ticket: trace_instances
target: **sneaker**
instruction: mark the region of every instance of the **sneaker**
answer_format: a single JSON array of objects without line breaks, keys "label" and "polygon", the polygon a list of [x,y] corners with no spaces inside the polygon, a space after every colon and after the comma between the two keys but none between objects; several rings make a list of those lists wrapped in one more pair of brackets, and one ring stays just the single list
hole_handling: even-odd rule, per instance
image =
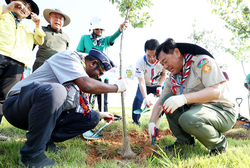
[{"label": "sneaker", "polygon": [[29,159],[26,159],[28,158],[22,156],[20,160],[19,158],[19,164],[25,167],[33,168],[34,166],[34,168],[47,167],[52,167],[58,165],[50,159],[48,158],[47,157],[44,153],[42,153],[37,156],[33,158]]},{"label": "sneaker", "polygon": [[174,144],[166,146],[165,149],[168,151],[172,151],[176,148],[182,145],[196,146],[195,145],[195,140],[193,136],[191,139],[186,142],[178,143],[180,142],[175,142]]},{"label": "sneaker", "polygon": [[50,142],[52,143],[47,143],[46,145],[46,149],[44,150],[48,151],[52,151],[52,152],[57,154],[59,152],[66,150],[65,148],[62,148],[55,145],[54,142]]},{"label": "sneaker", "polygon": [[221,149],[214,149],[210,151],[210,156],[216,156],[226,152],[226,151],[228,147],[228,143],[226,140],[226,144],[225,148]]},{"label": "sneaker", "polygon": [[10,139],[11,138],[7,137],[0,133],[0,141],[9,141]]}]

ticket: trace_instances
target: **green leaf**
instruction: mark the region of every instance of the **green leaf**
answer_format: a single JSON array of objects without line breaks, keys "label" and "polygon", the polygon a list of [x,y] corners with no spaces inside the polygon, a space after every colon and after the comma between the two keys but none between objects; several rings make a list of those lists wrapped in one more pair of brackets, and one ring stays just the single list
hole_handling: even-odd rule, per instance
[{"label": "green leaf", "polygon": [[222,7],[224,3],[223,0],[222,0],[220,4],[221,8]]}]

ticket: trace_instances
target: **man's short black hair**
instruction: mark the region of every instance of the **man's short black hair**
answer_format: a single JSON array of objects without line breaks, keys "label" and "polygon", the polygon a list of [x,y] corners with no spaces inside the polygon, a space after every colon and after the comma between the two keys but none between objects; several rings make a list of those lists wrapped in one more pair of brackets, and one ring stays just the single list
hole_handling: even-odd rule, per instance
[{"label": "man's short black hair", "polygon": [[154,39],[149,39],[151,40],[147,40],[144,46],[145,53],[147,50],[155,50],[159,45],[159,44],[158,40]]},{"label": "man's short black hair", "polygon": [[174,40],[171,38],[169,38],[165,40],[162,44],[157,47],[155,55],[156,55],[156,59],[159,60],[159,59],[158,57],[160,52],[162,51],[167,54],[173,54],[174,49],[176,48],[176,44]]}]

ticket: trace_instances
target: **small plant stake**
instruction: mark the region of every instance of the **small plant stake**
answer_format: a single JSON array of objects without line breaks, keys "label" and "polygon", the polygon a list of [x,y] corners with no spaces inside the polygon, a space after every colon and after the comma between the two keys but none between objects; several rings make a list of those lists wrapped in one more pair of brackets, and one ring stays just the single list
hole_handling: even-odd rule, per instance
[{"label": "small plant stake", "polygon": [[[113,5],[115,1],[118,4],[117,7],[121,13],[122,18],[123,17],[125,16],[125,23],[128,19],[134,28],[139,27],[143,27],[150,18],[150,16],[148,16],[148,12],[144,12],[142,18],[139,18],[138,14],[133,13],[137,10],[135,9],[140,9],[144,6],[148,6],[153,5],[150,1],[151,0],[110,0]],[[122,109],[123,129],[124,136],[123,140],[122,151],[122,158],[125,159],[130,159],[135,157],[136,155],[131,149],[129,142],[129,138],[127,136],[126,120],[125,113],[124,94],[122,91],[121,95]],[[124,31],[124,26],[123,26],[121,38],[120,47],[120,78],[122,78],[122,46]],[[136,22],[138,18],[139,22]]]}]

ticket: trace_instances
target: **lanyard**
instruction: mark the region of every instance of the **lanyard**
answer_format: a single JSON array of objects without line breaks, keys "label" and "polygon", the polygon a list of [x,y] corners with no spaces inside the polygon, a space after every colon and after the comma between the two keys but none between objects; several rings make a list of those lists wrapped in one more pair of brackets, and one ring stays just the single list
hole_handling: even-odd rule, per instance
[{"label": "lanyard", "polygon": [[[180,86],[179,91],[180,89],[180,96],[182,94],[183,86],[183,82]],[[179,75],[177,73],[177,81],[179,84]],[[183,75],[182,78],[183,80]]]}]

